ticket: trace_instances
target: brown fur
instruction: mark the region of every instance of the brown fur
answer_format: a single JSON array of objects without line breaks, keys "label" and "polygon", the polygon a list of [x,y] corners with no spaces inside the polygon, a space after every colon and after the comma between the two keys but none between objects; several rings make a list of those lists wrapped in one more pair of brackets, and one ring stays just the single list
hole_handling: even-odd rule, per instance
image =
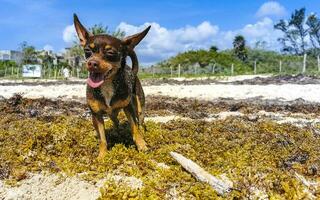
[{"label": "brown fur", "polygon": [[[93,124],[96,131],[100,139],[99,153],[99,157],[103,158],[107,150],[107,143],[104,126],[103,115],[106,114],[110,117],[116,128],[119,124],[117,117],[120,110],[123,109],[130,124],[132,136],[138,150],[146,150],[147,147],[142,135],[139,130],[139,124],[145,127],[144,122],[145,97],[142,86],[137,76],[138,68],[138,60],[133,48],[143,39],[149,30],[150,26],[142,32],[125,38],[121,40],[108,35],[93,35],[87,31],[85,27],[81,24],[77,16],[74,14],[74,23],[81,44],[85,50],[87,61],[87,69],[92,73],[103,75],[104,81],[102,85],[96,88],[92,88],[88,83],[87,88],[87,102],[91,111]],[[132,61],[132,67],[127,66],[125,61],[128,55]]]}]

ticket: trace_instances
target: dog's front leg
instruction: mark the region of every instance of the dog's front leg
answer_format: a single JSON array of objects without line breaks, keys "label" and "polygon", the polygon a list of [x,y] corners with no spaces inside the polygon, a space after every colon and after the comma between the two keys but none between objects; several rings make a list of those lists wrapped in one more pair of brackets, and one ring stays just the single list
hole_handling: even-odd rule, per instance
[{"label": "dog's front leg", "polygon": [[103,159],[105,156],[107,152],[107,142],[106,138],[105,131],[104,123],[102,114],[92,113],[92,119],[94,127],[97,133],[100,137],[99,152],[98,160],[99,159]]}]

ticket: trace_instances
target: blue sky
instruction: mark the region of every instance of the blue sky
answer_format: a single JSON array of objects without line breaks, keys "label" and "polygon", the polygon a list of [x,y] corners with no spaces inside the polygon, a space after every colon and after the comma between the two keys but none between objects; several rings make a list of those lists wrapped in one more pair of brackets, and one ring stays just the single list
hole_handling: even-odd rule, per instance
[{"label": "blue sky", "polygon": [[145,41],[138,48],[139,56],[144,64],[153,63],[171,56],[179,52],[191,49],[206,48],[213,44],[217,45],[221,49],[230,48],[233,35],[240,33],[247,36],[248,44],[252,45],[258,40],[266,40],[269,44],[269,48],[277,50],[280,45],[276,43],[276,39],[281,34],[271,28],[280,18],[288,18],[293,10],[297,8],[306,7],[308,13],[313,12],[320,13],[320,3],[315,0],[304,1],[300,0],[290,0],[268,1],[259,0],[253,1],[246,0],[238,1],[226,0],[222,1],[214,0],[190,0],[134,1],[124,0],[120,1],[106,0],[93,0],[89,1],[71,0],[0,0],[0,49],[17,49],[19,44],[24,40],[33,45],[38,49],[52,49],[58,52],[71,45],[74,38],[74,31],[72,27],[72,14],[77,13],[81,21],[87,26],[91,26],[96,23],[102,23],[109,26],[111,30],[118,28],[124,29],[129,35],[139,31],[149,24],[153,26]]}]

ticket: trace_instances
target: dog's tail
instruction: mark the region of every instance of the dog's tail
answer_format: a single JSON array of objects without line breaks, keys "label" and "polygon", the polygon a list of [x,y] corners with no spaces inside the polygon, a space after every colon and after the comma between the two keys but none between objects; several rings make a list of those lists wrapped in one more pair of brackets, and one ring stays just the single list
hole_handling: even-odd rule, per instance
[{"label": "dog's tail", "polygon": [[137,56],[134,50],[129,50],[128,52],[128,56],[130,57],[132,64],[132,70],[134,75],[138,75],[137,74],[139,70],[139,64]]}]

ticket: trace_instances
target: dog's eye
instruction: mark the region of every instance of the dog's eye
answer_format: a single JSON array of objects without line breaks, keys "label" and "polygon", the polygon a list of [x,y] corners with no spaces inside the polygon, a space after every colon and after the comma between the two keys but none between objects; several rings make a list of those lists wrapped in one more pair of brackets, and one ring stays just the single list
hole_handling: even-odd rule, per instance
[{"label": "dog's eye", "polygon": [[105,54],[106,59],[110,60],[111,61],[118,61],[119,60],[119,56],[118,52],[112,51],[113,50],[108,50]]},{"label": "dog's eye", "polygon": [[92,50],[88,48],[85,48],[84,51],[86,59],[87,59],[92,56]]},{"label": "dog's eye", "polygon": [[111,56],[116,55],[116,52],[112,51],[111,52],[110,50],[106,52],[106,54]]}]

